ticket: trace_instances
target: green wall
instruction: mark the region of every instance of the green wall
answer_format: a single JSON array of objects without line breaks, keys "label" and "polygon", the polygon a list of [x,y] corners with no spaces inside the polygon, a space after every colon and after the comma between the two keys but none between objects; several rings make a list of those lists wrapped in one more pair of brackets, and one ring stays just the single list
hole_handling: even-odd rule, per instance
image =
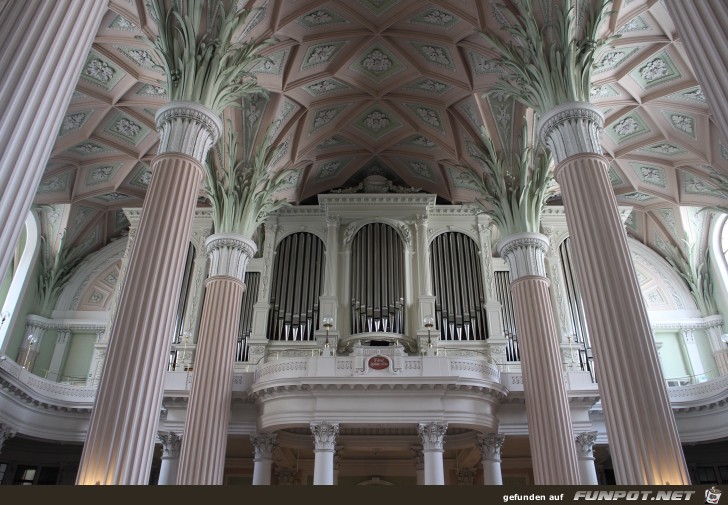
[{"label": "green wall", "polygon": [[659,351],[663,374],[665,379],[670,379],[684,377],[690,374],[689,369],[686,365],[684,352],[681,343],[681,336],[676,332],[655,332],[655,341],[663,344]]},{"label": "green wall", "polygon": [[70,342],[67,349],[67,355],[64,366],[61,369],[61,377],[70,377],[81,380],[87,378],[90,364],[96,339],[96,333],[75,333],[70,336]]}]

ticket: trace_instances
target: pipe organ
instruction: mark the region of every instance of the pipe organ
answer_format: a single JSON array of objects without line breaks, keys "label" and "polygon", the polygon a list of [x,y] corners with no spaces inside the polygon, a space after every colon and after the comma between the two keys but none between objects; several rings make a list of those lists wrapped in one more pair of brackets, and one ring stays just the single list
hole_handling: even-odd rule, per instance
[{"label": "pipe organ", "polygon": [[432,274],[434,294],[436,298],[435,305],[435,321],[442,340],[483,340],[488,338],[487,332],[486,315],[484,308],[485,299],[482,272],[479,259],[479,251],[475,241],[463,233],[455,232],[447,232],[437,236],[431,243],[430,266]]},{"label": "pipe organ", "polygon": [[270,310],[268,322],[268,339],[283,341],[307,341],[314,340],[314,332],[319,328],[319,298],[322,294],[324,269],[324,243],[315,235],[304,231],[285,236],[276,249],[273,273],[271,283]]},{"label": "pipe organ", "polygon": [[351,334],[377,332],[405,334],[405,301],[404,248],[398,232],[390,225],[383,223],[371,223],[361,227],[352,240],[350,277],[351,293]]},{"label": "pipe organ", "polygon": [[507,271],[498,271],[493,273],[495,274],[495,285],[497,298],[502,307],[502,314],[505,337],[509,340],[506,350],[507,361],[520,361],[520,355],[518,347],[517,334],[513,305],[510,288],[510,273]]},{"label": "pipe organ", "polygon": [[570,246],[570,238],[568,237],[559,245],[559,253],[566,293],[568,311],[571,323],[575,334],[569,335],[570,343],[578,347],[579,355],[579,365],[582,371],[591,371],[593,380],[595,380],[592,351],[586,321],[583,304],[576,275],[573,269],[572,263],[573,253]]},{"label": "pipe organ", "polygon": [[248,342],[251,335],[253,320],[253,305],[257,302],[260,279],[260,272],[246,272],[244,282],[245,286],[245,290],[243,295],[238,334],[235,353],[235,361],[242,362],[248,360]]}]

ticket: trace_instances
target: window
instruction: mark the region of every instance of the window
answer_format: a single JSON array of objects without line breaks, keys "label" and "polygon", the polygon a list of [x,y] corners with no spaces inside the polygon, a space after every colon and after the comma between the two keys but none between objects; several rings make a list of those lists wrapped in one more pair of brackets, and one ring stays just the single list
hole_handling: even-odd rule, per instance
[{"label": "window", "polygon": [[14,485],[32,485],[35,483],[35,479],[38,468],[34,466],[23,465],[19,465],[16,470]]}]

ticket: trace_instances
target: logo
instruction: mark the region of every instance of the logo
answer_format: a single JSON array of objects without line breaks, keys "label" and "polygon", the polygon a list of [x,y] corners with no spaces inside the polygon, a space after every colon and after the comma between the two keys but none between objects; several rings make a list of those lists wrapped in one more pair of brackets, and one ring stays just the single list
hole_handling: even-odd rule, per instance
[{"label": "logo", "polygon": [[720,499],[722,491],[718,489],[713,486],[705,491],[705,503],[712,505],[717,505]]},{"label": "logo", "polygon": [[389,360],[386,356],[374,356],[369,359],[368,364],[369,367],[375,370],[381,370],[385,369],[389,367]]}]

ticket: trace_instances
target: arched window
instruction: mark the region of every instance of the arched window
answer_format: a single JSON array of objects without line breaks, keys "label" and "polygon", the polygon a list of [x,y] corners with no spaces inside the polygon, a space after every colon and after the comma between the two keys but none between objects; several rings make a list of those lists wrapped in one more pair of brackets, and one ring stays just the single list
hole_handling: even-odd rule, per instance
[{"label": "arched window", "polygon": [[582,370],[590,372],[593,380],[595,380],[592,351],[584,309],[578,281],[573,265],[573,251],[570,244],[570,237],[568,237],[559,245],[559,252],[564,280],[570,320],[575,334],[569,335],[570,343],[578,347],[579,353],[579,363]]},{"label": "arched window", "polygon": [[352,240],[350,277],[351,293],[351,333],[382,332],[404,334],[405,310],[404,290],[405,286],[404,261],[404,248],[400,236],[393,227],[383,223],[370,223],[360,228]]},{"label": "arched window", "polygon": [[430,262],[435,298],[436,325],[440,331],[440,338],[444,340],[483,340],[487,338],[486,313],[484,309],[485,299],[481,266],[477,244],[467,235],[457,232],[446,232],[436,237],[432,242],[430,248]]},{"label": "arched window", "polygon": [[324,244],[318,237],[310,233],[300,232],[285,237],[276,248],[270,300],[270,310],[268,326],[268,338],[272,340],[297,341],[314,340],[314,331],[318,329],[319,315],[319,301],[323,288],[324,262]]}]

